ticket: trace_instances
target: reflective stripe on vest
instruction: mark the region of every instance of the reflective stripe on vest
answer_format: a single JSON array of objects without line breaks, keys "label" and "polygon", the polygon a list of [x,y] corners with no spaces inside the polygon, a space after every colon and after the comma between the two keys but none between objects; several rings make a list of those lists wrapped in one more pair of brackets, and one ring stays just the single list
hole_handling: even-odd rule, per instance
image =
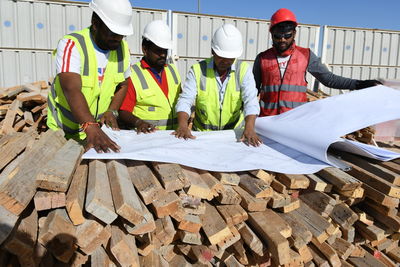
[{"label": "reflective stripe on vest", "polygon": [[238,120],[234,121],[223,126],[222,129],[218,128],[220,127],[218,126],[207,124],[205,124],[200,121],[195,117],[196,123],[200,125],[201,125],[202,129],[207,130],[215,131],[217,130],[227,130],[237,128],[241,128],[245,126],[245,122],[243,119],[239,125],[236,124],[239,122],[240,117],[238,117]]},{"label": "reflective stripe on vest", "polygon": [[164,126],[166,127],[170,125],[174,125],[178,123],[177,118],[172,118],[174,119],[160,120],[143,120],[146,122],[151,124],[155,126]]},{"label": "reflective stripe on vest", "polygon": [[279,114],[306,103],[307,99],[306,95],[307,85],[305,78],[309,60],[309,49],[298,47],[296,47],[287,64],[287,67],[282,79],[277,59],[277,56],[273,49],[269,49],[260,55],[260,63],[262,83],[260,95],[260,116],[265,116]]}]

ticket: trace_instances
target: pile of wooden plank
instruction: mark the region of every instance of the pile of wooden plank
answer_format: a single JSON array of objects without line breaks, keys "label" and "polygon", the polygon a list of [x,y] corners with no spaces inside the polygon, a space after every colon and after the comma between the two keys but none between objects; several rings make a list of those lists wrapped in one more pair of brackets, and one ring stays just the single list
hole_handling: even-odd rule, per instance
[{"label": "pile of wooden plank", "polygon": [[262,170],[233,173],[220,173],[194,169],[175,164],[124,160],[81,160],[82,147],[72,140],[64,140],[62,132],[47,131],[39,135],[35,130],[24,133],[15,132],[0,139],[0,261],[0,266],[53,266],[62,264],[72,266],[312,266],[398,266],[400,262],[400,219],[398,210],[400,195],[400,161],[384,162],[369,161],[349,154],[341,156],[352,167],[347,173],[335,168],[327,168],[313,175],[293,175],[269,173]]},{"label": "pile of wooden plank", "polygon": [[25,132],[30,129],[34,129],[39,132],[46,130],[45,121],[47,114],[47,106],[48,82],[43,81],[42,81],[21,85],[3,89],[0,88],[0,136],[17,132]]}]

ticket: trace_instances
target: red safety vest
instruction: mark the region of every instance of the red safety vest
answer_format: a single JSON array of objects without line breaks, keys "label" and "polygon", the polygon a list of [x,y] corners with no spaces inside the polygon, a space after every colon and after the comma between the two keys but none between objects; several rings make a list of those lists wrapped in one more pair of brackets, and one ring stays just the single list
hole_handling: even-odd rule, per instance
[{"label": "red safety vest", "polygon": [[280,71],[275,50],[272,48],[265,51],[260,55],[261,79],[262,84],[260,94],[260,117],[263,116],[276,115],[287,111],[303,104],[307,101],[306,91],[307,89],[307,82],[305,77],[309,61],[310,49],[299,47],[297,46],[291,55],[285,72],[282,79],[281,76]]}]

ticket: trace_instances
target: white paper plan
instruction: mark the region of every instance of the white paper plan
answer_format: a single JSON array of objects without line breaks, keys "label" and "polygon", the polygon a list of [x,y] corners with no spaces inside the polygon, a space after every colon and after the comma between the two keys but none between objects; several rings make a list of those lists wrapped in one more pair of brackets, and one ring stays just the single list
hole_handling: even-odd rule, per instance
[{"label": "white paper plan", "polygon": [[96,153],[93,148],[84,154],[82,158],[91,159],[127,159],[176,163],[200,169],[225,172],[261,169],[290,174],[305,174],[317,172],[323,168],[335,165],[327,159],[327,150],[330,145],[337,142],[339,147],[348,151],[357,152],[376,158],[377,153],[381,159],[387,160],[400,157],[400,154],[370,146],[342,139],[339,137],[362,128],[382,122],[400,118],[400,91],[383,86],[376,86],[370,88],[327,98],[305,104],[297,108],[280,115],[258,118],[256,122],[256,130],[265,143],[259,147],[252,147],[237,141],[241,133],[233,130],[206,132],[192,132],[197,138],[193,140],[178,139],[171,135],[172,131],[159,131],[149,134],[138,134],[134,131],[123,130],[116,131],[103,127],[104,131],[121,147],[121,153]]}]

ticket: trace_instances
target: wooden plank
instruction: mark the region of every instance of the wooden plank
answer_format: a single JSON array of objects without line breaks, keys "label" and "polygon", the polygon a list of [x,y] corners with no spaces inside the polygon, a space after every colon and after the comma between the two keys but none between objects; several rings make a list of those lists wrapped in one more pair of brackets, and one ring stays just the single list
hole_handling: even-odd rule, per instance
[{"label": "wooden plank", "polygon": [[233,245],[234,243],[238,242],[241,238],[240,234],[237,229],[233,226],[228,226],[230,231],[231,231],[232,235],[228,237],[217,243],[217,247],[222,251],[224,251],[229,247]]},{"label": "wooden plank", "polygon": [[276,179],[273,179],[272,183],[271,181],[271,186],[275,192],[285,194],[289,193],[288,192],[286,186]]},{"label": "wooden plank", "polygon": [[292,189],[307,189],[310,183],[309,179],[304,175],[300,175],[284,174],[281,173],[276,175],[276,179],[285,185],[287,188]]},{"label": "wooden plank", "polygon": [[309,192],[304,192],[306,193],[300,195],[299,198],[305,203],[311,207],[316,211],[322,215],[324,217],[329,217],[329,216],[333,210],[334,206],[336,205],[336,201],[333,198],[326,194],[322,192],[316,191],[313,191]]},{"label": "wooden plank", "polygon": [[292,247],[299,249],[310,242],[312,238],[312,234],[304,224],[300,221],[291,213],[287,213],[283,214],[279,214],[290,227],[291,227],[292,231],[291,237],[289,238],[288,239]]},{"label": "wooden plank", "polygon": [[237,225],[237,228],[241,236],[241,238],[245,243],[252,251],[260,256],[263,256],[266,249],[266,248],[263,243],[248,225],[244,222]]},{"label": "wooden plank", "polygon": [[43,134],[42,134],[40,139],[36,142],[31,150],[24,152],[25,155],[18,166],[17,166],[7,175],[7,179],[0,185],[0,205],[1,205],[18,216],[27,206],[32,199],[36,192],[36,187],[35,180],[36,176],[42,168],[66,142],[63,131],[57,131],[55,132],[50,130]]},{"label": "wooden plank", "polygon": [[200,214],[200,218],[202,223],[202,227],[207,237],[211,244],[216,244],[233,235],[232,234],[229,228],[221,216],[216,209],[216,208],[206,202],[206,213],[201,215]]},{"label": "wooden plank", "polygon": [[165,216],[167,217],[160,218],[155,221],[156,227],[154,231],[150,233],[150,239],[152,243],[157,249],[163,246],[171,244],[175,236],[176,232],[170,216]]},{"label": "wooden plank", "polygon": [[397,262],[400,262],[400,247],[396,247],[398,248],[395,248],[387,252],[387,255],[392,259]]},{"label": "wooden plank", "polygon": [[[13,254],[18,256],[19,260],[22,265],[27,265],[34,266],[35,264],[34,260],[35,256],[35,244],[37,239],[38,225],[38,215],[36,210],[30,207],[25,210],[21,215],[19,224],[15,227],[13,232],[8,239],[3,245],[5,249]],[[1,224],[1,228],[5,227],[5,225]]]},{"label": "wooden plank", "polygon": [[260,170],[257,170],[249,171],[249,173],[258,178],[262,180],[269,185],[273,182],[272,181],[275,177],[275,175],[264,170],[258,169]]},{"label": "wooden plank", "polygon": [[3,124],[0,130],[0,134],[4,134],[5,135],[14,133],[15,131],[13,127],[16,115],[17,115],[17,108],[18,110],[20,106],[21,108],[21,103],[19,100],[15,99],[10,106],[9,110],[8,110],[6,115],[3,121]]},{"label": "wooden plank", "polygon": [[112,223],[118,216],[115,212],[115,210],[112,198],[110,185],[107,173],[107,169],[105,161],[101,160],[89,160],[89,170],[87,190],[85,207],[86,211],[90,213],[105,223],[108,224]]},{"label": "wooden plank", "polygon": [[186,231],[193,233],[197,233],[200,231],[202,224],[199,216],[191,214],[185,214],[183,218],[183,220],[178,223],[178,229]]},{"label": "wooden plank", "polygon": [[207,184],[208,188],[210,188],[211,192],[208,197],[207,200],[211,201],[214,197],[218,196],[219,193],[222,192],[223,188],[224,188],[222,183],[211,174],[210,172],[202,170],[198,170],[198,174],[199,173],[202,180]]},{"label": "wooden plank", "polygon": [[183,243],[189,244],[200,245],[203,243],[201,234],[199,232],[193,233],[195,232],[190,232],[182,230],[180,230],[179,232],[178,230],[178,235]]},{"label": "wooden plank", "polygon": [[291,213],[295,216],[297,220],[301,221],[308,229],[317,240],[322,243],[329,237],[327,230],[334,226],[330,224],[330,223],[315,211],[305,204],[301,202],[300,207]]},{"label": "wooden plank", "polygon": [[345,172],[344,172],[337,168],[331,167],[322,170],[317,173],[317,174],[325,180],[329,182],[335,187],[338,189],[343,190],[353,190],[359,187],[362,184],[357,179]]},{"label": "wooden plank", "polygon": [[212,191],[210,187],[207,184],[201,177],[201,176],[196,170],[196,169],[188,167],[184,166],[186,167],[182,167],[182,171],[183,173],[190,183],[190,185],[189,186],[185,188],[185,192],[190,195],[204,199],[208,199],[211,194],[212,196]]},{"label": "wooden plank", "polygon": [[276,209],[278,208],[282,208],[285,206],[290,204],[291,203],[291,199],[289,195],[287,193],[281,194],[277,192],[274,191],[273,194],[268,203],[268,207]]},{"label": "wooden plank", "polygon": [[400,174],[400,165],[394,162],[390,161],[384,162],[380,162],[380,161],[376,164],[379,164],[381,166],[385,167],[385,168],[390,170],[398,174]]},{"label": "wooden plank", "polygon": [[99,246],[91,255],[91,266],[110,266],[108,267],[116,266],[111,260],[107,254],[105,250],[102,246]]},{"label": "wooden plank", "polygon": [[331,245],[333,249],[337,252],[339,257],[344,260],[346,260],[351,254],[354,251],[355,247],[354,245],[347,241],[341,238],[337,238],[333,244]]},{"label": "wooden plank", "polygon": [[107,243],[111,235],[111,231],[109,227],[104,227],[104,225],[96,220],[93,216],[89,216],[85,221],[85,222],[76,227],[76,243],[82,251],[86,254],[91,254],[100,247],[103,243]]},{"label": "wooden plank", "polygon": [[236,192],[240,195],[242,199],[241,204],[242,207],[248,211],[263,211],[267,209],[267,204],[269,202],[265,199],[260,199],[256,198],[240,187],[238,185],[237,187],[233,187]]},{"label": "wooden plank", "polygon": [[336,205],[335,206],[330,215],[330,216],[333,220],[335,222],[339,225],[344,228],[348,228],[348,227],[353,225],[359,218],[357,214],[347,205],[345,203],[341,203]]},{"label": "wooden plank", "polygon": [[220,182],[225,185],[231,185],[235,186],[239,185],[240,179],[240,177],[235,173],[214,172],[211,172]]},{"label": "wooden plank", "polygon": [[130,223],[130,222],[124,220],[124,226],[128,233],[132,234],[133,235],[141,235],[154,231],[156,227],[153,215],[147,208],[145,204],[139,199],[141,206],[141,207],[143,214],[143,219],[140,223],[135,225]]},{"label": "wooden plank", "polygon": [[268,223],[269,223],[274,226],[283,237],[287,238],[291,236],[292,234],[292,229],[290,225],[280,216],[277,213],[270,209],[268,209],[262,212],[263,213],[265,218],[268,218]]},{"label": "wooden plank", "polygon": [[173,257],[171,261],[169,261],[169,265],[172,266],[189,267],[193,265],[191,264],[187,261],[183,255],[177,254],[177,255]]},{"label": "wooden plank", "polygon": [[125,160],[127,166],[129,174],[132,182],[135,186],[144,202],[147,205],[151,203],[158,198],[160,193],[163,189],[160,183],[152,171],[145,163],[139,161]]},{"label": "wooden plank", "polygon": [[57,192],[37,191],[37,192],[34,197],[34,203],[36,211],[47,210],[66,206],[66,198],[65,193],[61,192]]},{"label": "wooden plank", "polygon": [[109,160],[107,164],[108,177],[110,185],[115,209],[117,214],[124,218],[128,221],[134,224],[140,223],[144,219],[143,214],[139,200],[139,196],[138,196],[130,178],[127,167],[123,164],[125,164],[124,160]]},{"label": "wooden plank", "polygon": [[241,187],[249,193],[256,198],[266,198],[271,197],[273,193],[273,189],[266,183],[260,179],[256,178],[251,175],[247,173],[241,173],[239,174],[240,178],[240,181],[239,186]]},{"label": "wooden plank", "polygon": [[291,198],[290,201],[291,199],[290,203],[284,206],[277,209],[280,212],[284,213],[288,213],[294,210],[295,210],[300,207],[300,199],[296,198],[298,199]]},{"label": "wooden plank", "polygon": [[78,143],[74,140],[70,139],[63,145],[39,172],[36,178],[36,184],[38,188],[54,191],[65,192],[67,191],[76,168],[80,161],[81,156],[83,152],[83,146]]},{"label": "wooden plank", "polygon": [[157,218],[160,218],[171,215],[178,211],[180,203],[180,199],[175,192],[165,192],[160,194],[161,196],[155,201],[151,204],[151,206]]},{"label": "wooden plank", "polygon": [[235,243],[229,248],[228,249],[229,252],[233,251],[234,256],[238,261],[239,263],[245,265],[243,266],[247,266],[249,263],[248,258],[246,254],[246,249],[244,246],[244,242],[241,240],[239,240],[239,241]]},{"label": "wooden plank", "polygon": [[313,257],[313,260],[317,266],[322,267],[330,267],[329,263],[323,254],[319,251],[317,247],[312,244],[309,244],[308,246]]},{"label": "wooden plank", "polygon": [[134,267],[136,266],[140,266],[139,262],[139,258],[137,248],[135,242],[135,237],[131,235],[127,235],[117,226],[113,225],[111,228],[110,249],[113,255],[122,266],[130,266]]},{"label": "wooden plank", "polygon": [[389,206],[396,207],[400,204],[400,199],[392,197],[390,197],[387,195],[379,191],[370,185],[364,184],[362,186],[365,191],[366,196],[376,202],[380,203],[385,206]]},{"label": "wooden plank", "polygon": [[87,183],[88,173],[88,166],[87,161],[83,161],[77,168],[73,176],[66,198],[66,209],[69,216],[74,225],[82,224],[85,220],[83,213],[85,197]]},{"label": "wooden plank", "polygon": [[344,159],[371,173],[376,175],[385,180],[399,187],[400,183],[400,174],[396,173],[377,164],[374,164],[360,157],[348,153],[344,153],[340,156]]},{"label": "wooden plank", "polygon": [[275,226],[269,223],[268,217],[266,217],[266,213],[262,212],[253,212],[249,214],[249,222],[252,228],[263,240],[268,245],[268,249],[271,253],[274,261],[281,265],[289,263],[291,259],[290,256],[290,251],[289,244],[286,238],[283,237],[275,227]]},{"label": "wooden plank", "polygon": [[386,267],[386,265],[382,263],[377,259],[372,256],[371,254],[367,253],[366,252],[365,257],[349,257],[347,261],[354,265],[356,267]]},{"label": "wooden plank", "polygon": [[223,185],[223,189],[216,198],[217,202],[221,204],[240,204],[242,200],[241,196],[234,190],[232,186],[228,185]]},{"label": "wooden plank", "polygon": [[377,221],[388,227],[390,229],[396,232],[400,232],[400,217],[398,216],[393,216],[382,214],[379,209],[378,210],[375,206],[369,205],[365,207],[367,207],[366,212],[370,215]]},{"label": "wooden plank", "polygon": [[43,227],[39,227],[39,234],[38,241],[48,249],[53,255],[56,259],[67,264],[72,257],[77,247],[74,245],[76,238],[76,231],[65,210],[63,209],[57,209],[50,212],[46,218]]},{"label": "wooden plank", "polygon": [[241,267],[246,266],[242,264],[234,257],[236,256],[230,255],[226,258],[225,257],[224,264],[227,266],[237,267]]},{"label": "wooden plank", "polygon": [[348,173],[355,177],[359,180],[366,184],[387,195],[391,197],[400,198],[400,187],[396,186],[382,178],[357,166],[357,165],[350,163],[348,163],[352,168]]},{"label": "wooden plank", "polygon": [[152,165],[161,183],[167,192],[171,192],[179,190],[183,188],[187,183],[186,179],[186,175],[184,174],[181,166],[177,164],[170,163],[166,163],[152,162]]},{"label": "wooden plank", "polygon": [[355,223],[355,228],[357,229],[357,233],[364,237],[365,238],[370,241],[377,240],[381,240],[385,238],[385,231],[377,226],[372,224],[373,225],[367,225],[359,221]]},{"label": "wooden plank", "polygon": [[23,133],[16,133],[7,137],[7,141],[4,137],[1,139],[0,148],[0,154],[2,155],[0,159],[0,170],[1,170],[6,166],[24,150],[29,142],[33,141],[37,136],[37,132],[33,131],[29,131],[31,132]]},{"label": "wooden plank", "polygon": [[326,183],[326,181],[325,181],[318,176],[314,174],[307,174],[309,175],[305,175],[309,178],[310,186],[309,184],[309,189],[312,189],[316,191],[325,192],[330,192],[332,189],[332,184]]},{"label": "wooden plank", "polygon": [[34,121],[32,113],[29,111],[25,111],[24,113],[24,117],[23,117],[26,124],[27,124],[31,126],[34,124]]},{"label": "wooden plank", "polygon": [[232,226],[238,224],[247,220],[248,219],[248,215],[246,211],[239,205],[219,205],[215,207],[217,208],[217,209],[228,225]]}]

